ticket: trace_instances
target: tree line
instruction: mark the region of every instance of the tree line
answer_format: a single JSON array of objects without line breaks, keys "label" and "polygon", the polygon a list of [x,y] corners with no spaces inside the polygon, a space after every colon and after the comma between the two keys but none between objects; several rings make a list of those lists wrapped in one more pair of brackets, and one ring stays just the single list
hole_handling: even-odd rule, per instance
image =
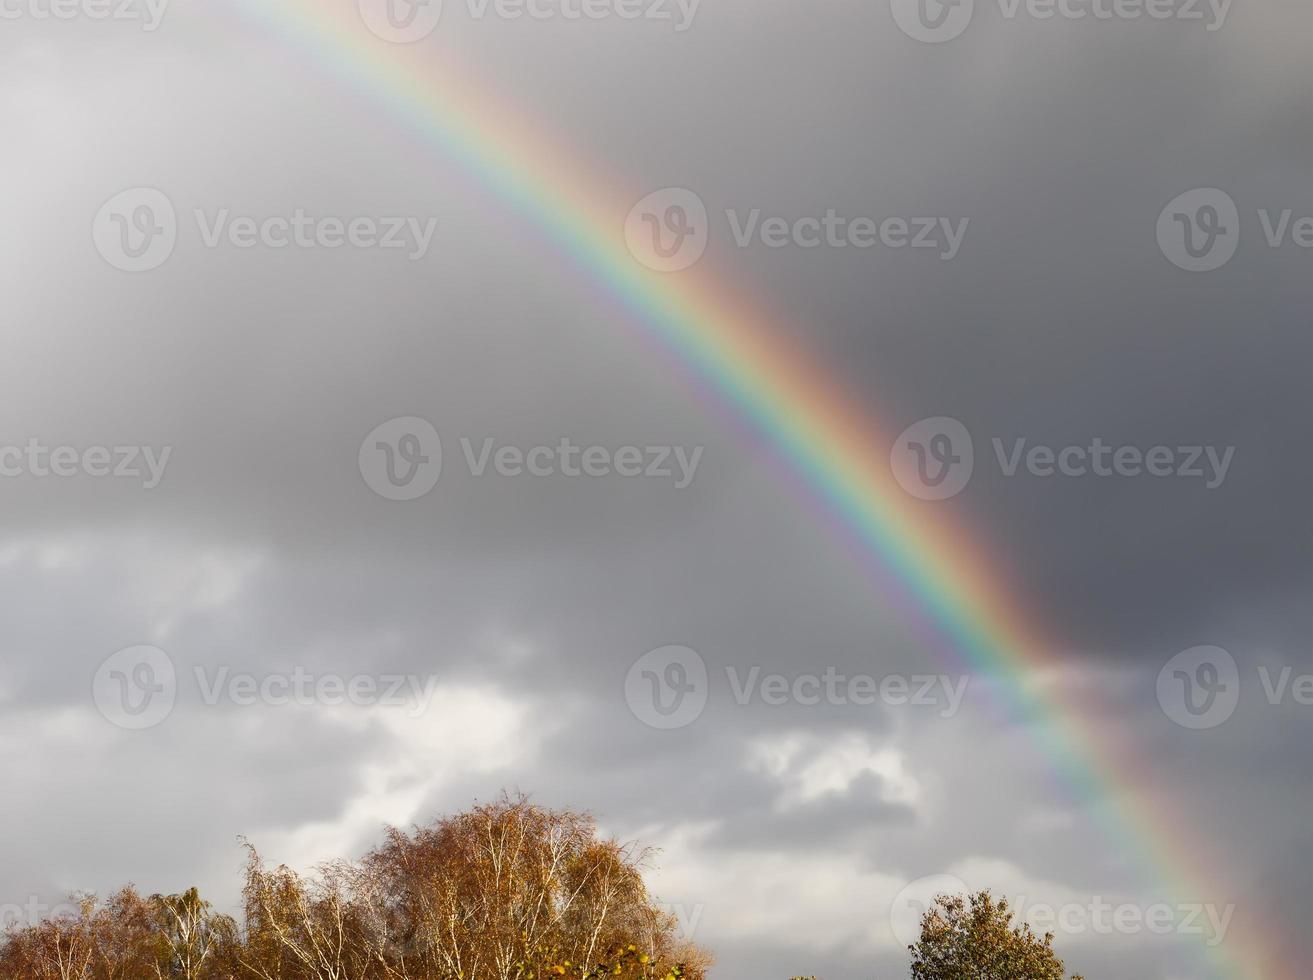
[{"label": "tree line", "polygon": [[574,811],[544,809],[522,798],[477,807],[410,832],[389,830],[383,843],[359,861],[329,863],[307,878],[284,866],[270,867],[250,844],[244,872],[241,921],[216,912],[193,888],[180,894],[144,896],[130,886],[106,898],[75,897],[76,912],[8,929],[0,946],[0,978],[20,980],[546,980],[614,976],[632,980],[702,980],[711,957],[678,935],[674,917],[659,908],[647,891],[641,874],[646,851],[599,837],[592,819]]},{"label": "tree line", "polygon": [[[104,899],[75,895],[74,911],[9,928],[0,940],[1,980],[559,980],[704,980],[713,960],[707,951],[680,935],[675,917],[657,906],[641,876],[649,853],[639,847],[599,838],[592,818],[574,811],[541,808],[522,797],[483,805],[408,832],[393,829],[361,861],[332,861],[307,878],[284,866],[272,867],[247,843],[240,920],[218,913],[194,888],[178,894],[144,896],[130,885]],[[986,891],[964,896],[941,895],[923,915],[919,942],[909,947],[912,980],[1063,980],[1065,967],[1052,948],[1053,937],[1014,923],[1009,904]]]}]

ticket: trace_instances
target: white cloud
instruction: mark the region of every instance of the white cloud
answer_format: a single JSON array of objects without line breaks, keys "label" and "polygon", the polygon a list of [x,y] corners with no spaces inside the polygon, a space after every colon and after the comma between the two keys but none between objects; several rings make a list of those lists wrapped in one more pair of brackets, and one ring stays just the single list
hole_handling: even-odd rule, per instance
[{"label": "white cloud", "polygon": [[651,875],[655,892],[665,901],[688,908],[703,906],[699,933],[692,938],[714,947],[721,941],[747,941],[766,946],[778,944],[798,945],[815,952],[843,951],[856,957],[896,947],[887,925],[889,907],[903,882],[898,876],[861,869],[845,855],[805,853],[795,854],[764,850],[726,852],[706,849],[703,843],[712,828],[687,824],[672,831],[663,843],[662,866]]},{"label": "white cloud", "polygon": [[913,805],[920,801],[922,794],[921,786],[908,770],[904,753],[890,745],[876,744],[876,740],[857,733],[849,733],[836,738],[802,732],[756,738],[749,746],[747,760],[748,768],[771,775],[785,788],[780,804],[786,808],[813,802],[828,794],[845,795],[859,778],[869,775],[878,777],[881,785],[881,798],[888,803]]},{"label": "white cloud", "polygon": [[447,782],[464,776],[489,773],[515,765],[526,766],[535,763],[537,741],[545,735],[528,703],[514,701],[492,688],[446,686],[434,688],[428,710],[419,715],[403,707],[339,707],[315,710],[334,723],[360,733],[377,726],[389,735],[361,771],[359,789],[343,803],[338,817],[296,826],[268,840],[268,851],[290,866],[307,867],[329,859],[349,856],[356,841],[374,835],[384,826],[407,826],[424,816],[421,805]]}]

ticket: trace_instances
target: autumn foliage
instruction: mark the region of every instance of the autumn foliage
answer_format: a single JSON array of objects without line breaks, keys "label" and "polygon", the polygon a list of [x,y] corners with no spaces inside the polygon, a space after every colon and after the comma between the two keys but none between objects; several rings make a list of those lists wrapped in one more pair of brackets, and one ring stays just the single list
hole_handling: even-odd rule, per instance
[{"label": "autumn foliage", "polygon": [[598,836],[591,820],[580,813],[543,809],[523,799],[506,799],[411,831],[389,830],[384,843],[358,862],[336,861],[305,877],[284,866],[270,868],[249,845],[243,892],[243,923],[217,913],[193,890],[177,895],[143,897],[130,887],[105,900],[81,897],[77,913],[9,930],[0,947],[0,977],[22,980],[556,980],[596,980],[604,975],[633,980],[702,980],[710,958],[700,949],[678,938],[674,919],[655,905],[641,878],[645,852]]},{"label": "autumn foliage", "polygon": [[[1064,980],[1065,967],[1052,948],[1053,934],[1038,935],[1026,924],[1014,925],[1012,912],[1006,899],[996,899],[986,890],[966,896],[939,896],[922,917],[920,939],[911,947],[913,980]],[[1071,980],[1083,980],[1077,975]]]}]

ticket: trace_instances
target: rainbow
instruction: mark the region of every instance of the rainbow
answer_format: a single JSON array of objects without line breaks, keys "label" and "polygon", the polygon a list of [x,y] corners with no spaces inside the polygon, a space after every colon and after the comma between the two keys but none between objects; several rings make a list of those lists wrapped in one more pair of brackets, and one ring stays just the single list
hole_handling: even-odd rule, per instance
[{"label": "rainbow", "polygon": [[[635,261],[625,244],[620,223],[639,197],[572,159],[568,151],[496,101],[468,72],[443,64],[423,45],[394,45],[369,33],[351,0],[235,0],[237,8],[353,85],[373,94],[393,118],[452,160],[511,209],[535,224],[574,264],[627,310],[636,325],[686,366],[699,386],[712,390],[769,446],[820,503],[871,569],[898,582],[946,644],[979,673],[995,678],[1005,709],[1033,730],[1072,792],[1104,828],[1125,859],[1146,869],[1164,892],[1183,902],[1205,902],[1223,879],[1200,860],[1212,847],[1192,839],[1188,820],[1174,821],[1141,762],[1099,729],[1094,711],[1041,679],[1057,665],[1054,647],[990,566],[981,545],[937,507],[913,499],[895,483],[888,462],[892,439],[807,354],[788,343],[767,317],[713,281],[700,267],[670,276],[651,272]],[[1293,979],[1302,973],[1281,961],[1279,939],[1251,928],[1212,948],[1207,968],[1212,977]]]}]

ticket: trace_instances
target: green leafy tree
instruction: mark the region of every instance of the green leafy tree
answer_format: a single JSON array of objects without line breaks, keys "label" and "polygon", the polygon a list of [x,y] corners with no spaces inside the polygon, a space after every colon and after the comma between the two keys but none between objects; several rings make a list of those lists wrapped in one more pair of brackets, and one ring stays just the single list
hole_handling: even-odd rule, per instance
[{"label": "green leafy tree", "polygon": [[[911,946],[913,980],[1064,980],[1065,966],[1052,948],[1053,934],[1037,935],[1027,924],[1014,925],[1012,912],[1006,899],[996,899],[986,890],[966,896],[940,895],[923,916],[919,941]],[[1071,980],[1083,980],[1078,975]]]}]

